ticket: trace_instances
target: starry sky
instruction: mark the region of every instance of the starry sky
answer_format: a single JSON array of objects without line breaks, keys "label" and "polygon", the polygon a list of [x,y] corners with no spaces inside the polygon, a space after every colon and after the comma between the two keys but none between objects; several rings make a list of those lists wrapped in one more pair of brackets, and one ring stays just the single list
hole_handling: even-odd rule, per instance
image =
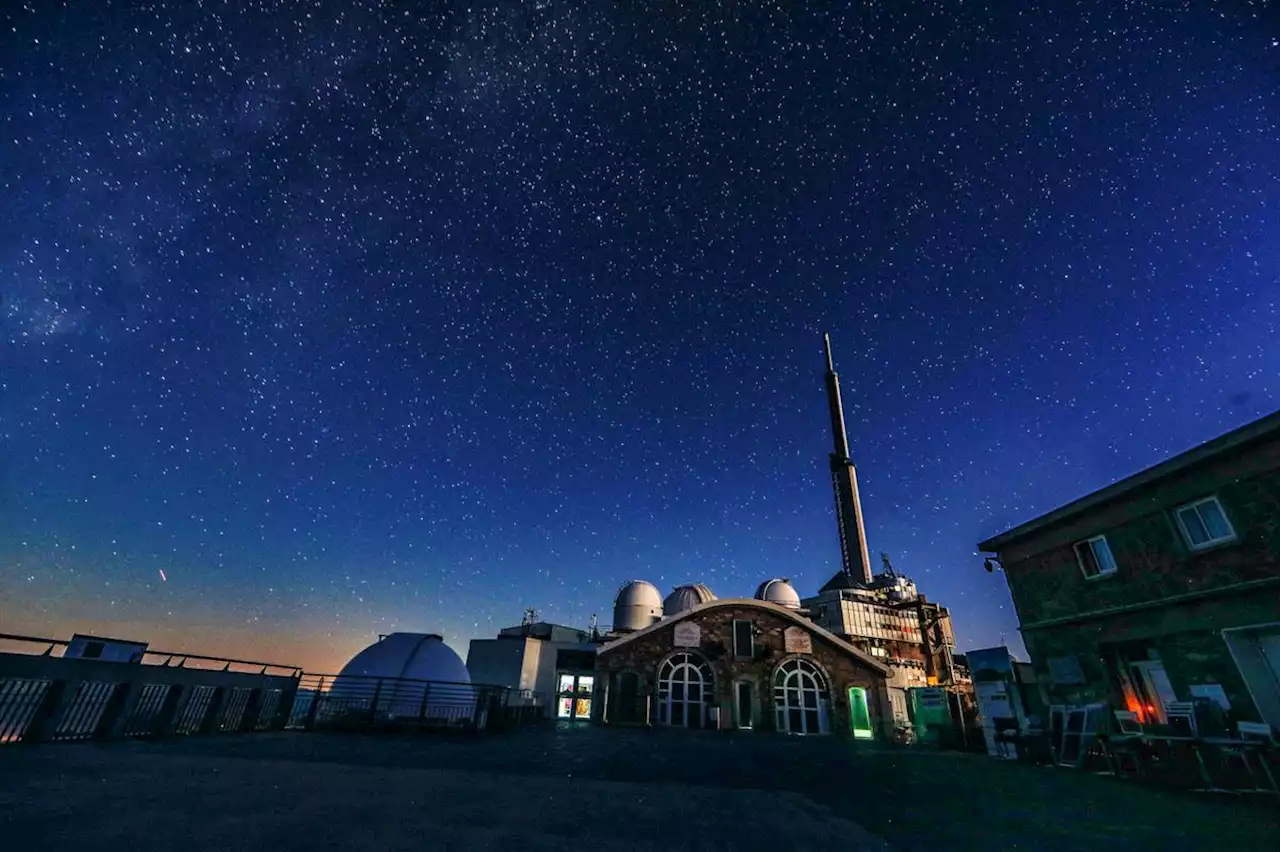
[{"label": "starry sky", "polygon": [[1020,641],[1003,578],[983,572],[976,541],[1280,407],[1280,18],[1266,2],[622,2],[11,2],[0,4],[0,631],[64,637],[77,629],[146,640],[158,647],[278,660],[329,672],[380,632],[439,631],[457,648],[519,620],[526,605],[563,624],[609,623],[615,588],[636,577],[661,587],[702,580],[723,597],[748,596],[765,577],[786,576],[811,595],[840,563],[830,492],[821,332],[832,333],[873,558],[882,550],[933,599],[952,607],[960,649]]}]

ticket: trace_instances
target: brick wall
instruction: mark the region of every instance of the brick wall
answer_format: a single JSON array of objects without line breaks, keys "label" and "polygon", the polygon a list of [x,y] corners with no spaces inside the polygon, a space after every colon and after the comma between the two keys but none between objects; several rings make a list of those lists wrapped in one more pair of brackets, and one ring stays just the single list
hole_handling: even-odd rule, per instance
[{"label": "brick wall", "polygon": [[[671,654],[679,650],[698,651],[708,662],[715,677],[715,706],[719,706],[722,727],[733,727],[735,716],[734,683],[745,680],[754,684],[756,700],[755,728],[774,729],[773,674],[780,662],[794,655],[785,652],[783,631],[796,623],[782,615],[747,606],[718,606],[683,620],[695,623],[701,628],[701,647],[677,650],[674,643],[674,624],[662,627],[617,648],[598,653],[596,665],[601,681],[607,681],[610,675],[631,671],[640,679],[632,718],[643,720],[645,699],[652,698],[656,723],[657,680],[660,664]],[[806,656],[827,674],[830,688],[831,732],[848,737],[850,730],[848,687],[865,687],[873,725],[882,733],[893,724],[884,677],[829,640],[811,632],[813,653]],[[755,639],[756,654],[752,660],[734,659],[732,622],[739,619],[751,621],[759,631]]]}]

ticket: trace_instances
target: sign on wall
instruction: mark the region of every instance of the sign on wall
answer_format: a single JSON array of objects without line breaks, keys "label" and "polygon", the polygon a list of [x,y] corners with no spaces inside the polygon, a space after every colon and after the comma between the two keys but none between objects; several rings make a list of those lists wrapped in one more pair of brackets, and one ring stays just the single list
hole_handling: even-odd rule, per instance
[{"label": "sign on wall", "polygon": [[806,630],[797,626],[792,626],[784,629],[784,648],[787,653],[795,653],[812,654],[812,635]]},{"label": "sign on wall", "polygon": [[688,621],[684,621],[675,625],[674,632],[674,645],[677,647],[698,647],[701,643],[701,630],[698,624]]}]

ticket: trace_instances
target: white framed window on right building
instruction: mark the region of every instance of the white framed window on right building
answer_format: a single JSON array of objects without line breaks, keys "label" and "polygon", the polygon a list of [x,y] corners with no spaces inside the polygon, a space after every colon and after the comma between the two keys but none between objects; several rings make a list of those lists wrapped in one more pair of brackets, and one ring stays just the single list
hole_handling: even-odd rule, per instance
[{"label": "white framed window on right building", "polygon": [[1113,575],[1117,570],[1117,566],[1109,545],[1105,536],[1097,536],[1075,543],[1074,548],[1079,567],[1086,579],[1093,579]]},{"label": "white framed window on right building", "polygon": [[1180,531],[1188,547],[1194,551],[1237,540],[1236,534],[1217,496],[1209,496],[1178,507],[1174,514]]}]

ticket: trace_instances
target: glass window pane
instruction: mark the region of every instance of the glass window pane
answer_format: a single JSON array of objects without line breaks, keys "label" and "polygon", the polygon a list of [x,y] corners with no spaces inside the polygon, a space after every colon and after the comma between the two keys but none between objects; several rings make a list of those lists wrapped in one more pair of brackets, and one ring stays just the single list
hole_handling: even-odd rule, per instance
[{"label": "glass window pane", "polygon": [[1201,504],[1197,507],[1200,518],[1211,539],[1215,540],[1229,538],[1232,534],[1228,523],[1216,499]]},{"label": "glass window pane", "polygon": [[1086,542],[1082,542],[1074,546],[1083,572],[1086,577],[1092,577],[1098,574],[1099,570],[1093,550]]},{"label": "glass window pane", "polygon": [[1108,573],[1118,570],[1108,543],[1104,537],[1090,542],[1100,573]]},{"label": "glass window pane", "polygon": [[1179,517],[1187,533],[1190,543],[1194,546],[1203,544],[1209,540],[1209,536],[1195,508],[1189,507],[1179,511]]}]

